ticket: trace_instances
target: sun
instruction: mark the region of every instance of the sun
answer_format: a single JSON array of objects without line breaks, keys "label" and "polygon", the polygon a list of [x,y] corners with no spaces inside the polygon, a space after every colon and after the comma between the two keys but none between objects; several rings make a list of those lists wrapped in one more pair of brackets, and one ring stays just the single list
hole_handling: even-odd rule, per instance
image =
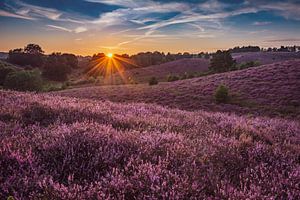
[{"label": "sun", "polygon": [[109,58],[113,58],[113,54],[112,53],[108,53],[106,56]]}]

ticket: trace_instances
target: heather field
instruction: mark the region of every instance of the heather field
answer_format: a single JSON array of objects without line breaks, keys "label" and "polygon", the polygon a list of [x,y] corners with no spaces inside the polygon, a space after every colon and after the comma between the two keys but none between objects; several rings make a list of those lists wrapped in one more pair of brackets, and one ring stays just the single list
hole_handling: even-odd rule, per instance
[{"label": "heather field", "polygon": [[300,199],[300,165],[299,161],[300,151],[300,125],[298,121],[273,118],[250,117],[200,111],[192,112],[166,108],[151,104],[133,103],[125,104],[66,97],[59,97],[54,95],[0,91],[0,199],[6,199],[9,195],[17,199]]},{"label": "heather field", "polygon": [[129,80],[132,80],[137,83],[147,83],[151,77],[155,77],[160,81],[167,81],[167,76],[170,75],[175,75],[180,77],[181,76],[185,74],[192,74],[204,72],[208,70],[209,66],[209,59],[199,58],[192,58],[187,59],[182,59],[165,63],[163,64],[150,66],[148,67],[142,67],[129,70],[126,70],[120,73],[124,77],[121,77],[118,72],[114,77],[114,81],[118,83],[127,83],[131,81]]},{"label": "heather field", "polygon": [[[136,102],[153,103],[174,108],[177,108],[191,111],[198,110],[216,111],[234,113],[243,115],[248,114],[258,116],[269,116],[286,117],[292,119],[299,119],[300,113],[299,103],[300,95],[300,59],[275,63],[247,69],[223,73],[202,77],[168,83],[166,82],[151,86],[147,84],[110,86],[90,87],[80,88],[61,91],[54,93],[62,96],[66,96],[99,100],[108,100],[116,102]],[[216,89],[220,84],[224,84],[229,88],[231,95],[231,99],[229,103],[225,104],[216,104],[213,96]]]},{"label": "heather field", "polygon": [[244,53],[233,53],[232,55],[235,60],[239,63],[252,61],[256,61],[263,65],[266,64],[270,64],[274,63],[279,62],[296,59],[300,59],[300,52],[246,52]]}]

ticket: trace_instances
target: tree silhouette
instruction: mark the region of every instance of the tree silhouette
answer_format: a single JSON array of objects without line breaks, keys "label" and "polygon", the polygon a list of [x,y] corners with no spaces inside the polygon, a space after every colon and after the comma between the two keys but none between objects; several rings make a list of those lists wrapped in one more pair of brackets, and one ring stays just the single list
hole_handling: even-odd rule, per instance
[{"label": "tree silhouette", "polygon": [[30,54],[35,54],[35,55],[39,54],[43,54],[44,52],[40,46],[36,44],[29,44],[24,48],[24,52]]}]

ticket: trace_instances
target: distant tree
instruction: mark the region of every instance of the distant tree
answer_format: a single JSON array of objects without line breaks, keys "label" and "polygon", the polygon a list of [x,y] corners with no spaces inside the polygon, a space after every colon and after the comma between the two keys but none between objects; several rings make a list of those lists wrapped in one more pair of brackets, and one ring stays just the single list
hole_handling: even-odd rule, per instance
[{"label": "distant tree", "polygon": [[239,47],[234,47],[233,49],[229,49],[230,54],[231,53],[235,53],[248,52],[257,52],[261,51],[260,47],[258,46],[245,46],[241,47],[237,46]]},{"label": "distant tree", "polygon": [[24,48],[24,52],[30,54],[35,54],[35,55],[39,54],[43,54],[44,52],[40,46],[36,44],[29,44]]},{"label": "distant tree", "polygon": [[223,85],[219,85],[215,92],[215,95],[214,96],[217,103],[227,103],[229,99],[229,91],[227,87]]},{"label": "distant tree", "polygon": [[65,53],[61,55],[65,61],[66,64],[70,66],[68,67],[74,68],[78,68],[78,58],[73,54],[69,54]]},{"label": "distant tree", "polygon": [[224,72],[230,70],[235,63],[235,59],[234,61],[229,51],[222,51],[218,50],[213,56],[211,60],[210,66],[210,70],[217,72]]},{"label": "distant tree", "polygon": [[47,57],[43,70],[43,76],[51,80],[58,81],[63,81],[67,80],[67,77],[68,75],[71,71],[71,67],[68,63],[64,56],[61,55],[61,53],[53,53]]},{"label": "distant tree", "polygon": [[33,44],[28,44],[24,49],[20,48],[12,50],[9,51],[8,60],[8,62],[18,65],[23,66],[27,66],[29,65],[33,67],[37,67],[41,68],[43,65],[43,51],[39,45]]}]

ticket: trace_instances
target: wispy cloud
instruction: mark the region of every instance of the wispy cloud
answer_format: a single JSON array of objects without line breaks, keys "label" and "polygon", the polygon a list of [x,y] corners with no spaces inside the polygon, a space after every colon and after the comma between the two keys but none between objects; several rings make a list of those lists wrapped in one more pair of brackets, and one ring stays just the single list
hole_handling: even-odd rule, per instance
[{"label": "wispy cloud", "polygon": [[75,33],[79,33],[86,32],[88,29],[84,27],[77,27],[74,31]]},{"label": "wispy cloud", "polygon": [[263,26],[267,25],[272,24],[272,22],[266,21],[256,21],[258,22],[254,22],[253,25],[258,26]]},{"label": "wispy cloud", "polygon": [[300,40],[300,38],[284,38],[282,39],[276,39],[266,40],[266,42],[299,42]]},{"label": "wispy cloud", "polygon": [[58,30],[69,32],[71,33],[71,32],[75,33],[79,33],[86,32],[88,29],[84,27],[78,27],[74,29],[72,29],[60,26],[54,25],[45,25],[48,27]]},{"label": "wispy cloud", "polygon": [[28,16],[25,16],[13,13],[8,12],[3,10],[0,10],[0,16],[7,17],[17,18],[22,19],[30,20],[34,20],[36,19]]},{"label": "wispy cloud", "polygon": [[73,30],[63,27],[54,25],[45,25],[48,27],[58,30],[69,32],[73,32]]}]

